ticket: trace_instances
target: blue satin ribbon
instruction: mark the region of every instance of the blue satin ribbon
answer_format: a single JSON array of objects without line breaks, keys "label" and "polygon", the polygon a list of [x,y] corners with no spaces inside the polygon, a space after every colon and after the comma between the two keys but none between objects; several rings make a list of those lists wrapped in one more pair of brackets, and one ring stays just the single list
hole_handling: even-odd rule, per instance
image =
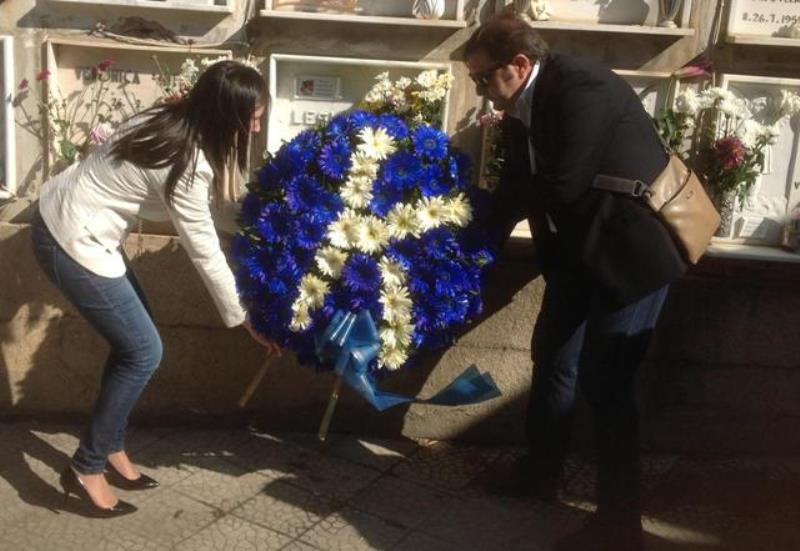
[{"label": "blue satin ribbon", "polygon": [[341,375],[344,381],[378,410],[382,411],[400,404],[409,403],[423,403],[446,406],[453,406],[479,403],[502,395],[489,373],[481,374],[474,364],[470,366],[443,389],[431,398],[419,399],[399,394],[381,391],[368,370],[369,363],[378,355],[380,348],[380,341],[377,328],[369,312],[363,309],[357,313],[346,313],[340,310],[336,312],[325,330],[315,335],[316,355],[323,361],[330,361],[334,363],[337,374]]}]

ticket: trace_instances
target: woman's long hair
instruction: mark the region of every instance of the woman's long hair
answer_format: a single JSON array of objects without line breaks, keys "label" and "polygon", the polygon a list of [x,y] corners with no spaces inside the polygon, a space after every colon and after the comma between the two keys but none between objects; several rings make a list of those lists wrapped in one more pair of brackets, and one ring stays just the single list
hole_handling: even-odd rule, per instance
[{"label": "woman's long hair", "polygon": [[171,204],[178,181],[190,167],[194,171],[197,158],[195,153],[198,148],[202,150],[214,173],[214,186],[217,199],[224,196],[224,168],[234,154],[240,170],[245,172],[251,120],[258,107],[267,105],[268,95],[264,78],[253,68],[234,61],[226,60],[211,65],[199,78],[186,98],[153,107],[143,112],[147,119],[117,140],[110,151],[113,158],[130,162],[142,168],[153,169],[171,167],[165,185],[165,200]]}]

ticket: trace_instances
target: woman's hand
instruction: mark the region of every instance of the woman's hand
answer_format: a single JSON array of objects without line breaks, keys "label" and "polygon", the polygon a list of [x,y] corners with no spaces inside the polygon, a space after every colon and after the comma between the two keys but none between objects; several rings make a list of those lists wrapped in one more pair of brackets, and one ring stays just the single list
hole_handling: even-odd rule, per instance
[{"label": "woman's hand", "polygon": [[282,354],[282,349],[276,342],[260,334],[253,328],[248,319],[247,319],[241,324],[248,332],[253,339],[264,348],[268,356],[273,356],[280,357]]}]

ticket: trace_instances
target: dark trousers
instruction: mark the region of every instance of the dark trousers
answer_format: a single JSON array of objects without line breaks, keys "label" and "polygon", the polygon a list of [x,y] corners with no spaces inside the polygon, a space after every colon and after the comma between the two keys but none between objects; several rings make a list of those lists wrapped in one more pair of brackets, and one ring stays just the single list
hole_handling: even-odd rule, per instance
[{"label": "dark trousers", "polygon": [[592,409],[596,442],[598,475],[598,512],[610,514],[640,514],[640,457],[638,437],[638,410],[635,397],[635,373],[643,358],[668,291],[666,286],[619,310],[604,306],[598,294],[567,275],[548,278],[542,306],[532,337],[532,354],[534,373],[527,414],[526,431],[531,449],[530,456],[536,476],[555,478],[560,476],[569,446],[577,382]]}]

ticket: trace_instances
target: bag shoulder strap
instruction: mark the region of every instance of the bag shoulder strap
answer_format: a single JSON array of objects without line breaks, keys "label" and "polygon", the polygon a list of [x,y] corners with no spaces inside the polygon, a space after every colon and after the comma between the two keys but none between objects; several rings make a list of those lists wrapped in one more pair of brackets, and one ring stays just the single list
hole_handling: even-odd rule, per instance
[{"label": "bag shoulder strap", "polygon": [[627,194],[634,197],[641,197],[650,186],[640,180],[633,180],[620,177],[598,174],[595,177],[591,187],[597,189],[613,192]]}]

